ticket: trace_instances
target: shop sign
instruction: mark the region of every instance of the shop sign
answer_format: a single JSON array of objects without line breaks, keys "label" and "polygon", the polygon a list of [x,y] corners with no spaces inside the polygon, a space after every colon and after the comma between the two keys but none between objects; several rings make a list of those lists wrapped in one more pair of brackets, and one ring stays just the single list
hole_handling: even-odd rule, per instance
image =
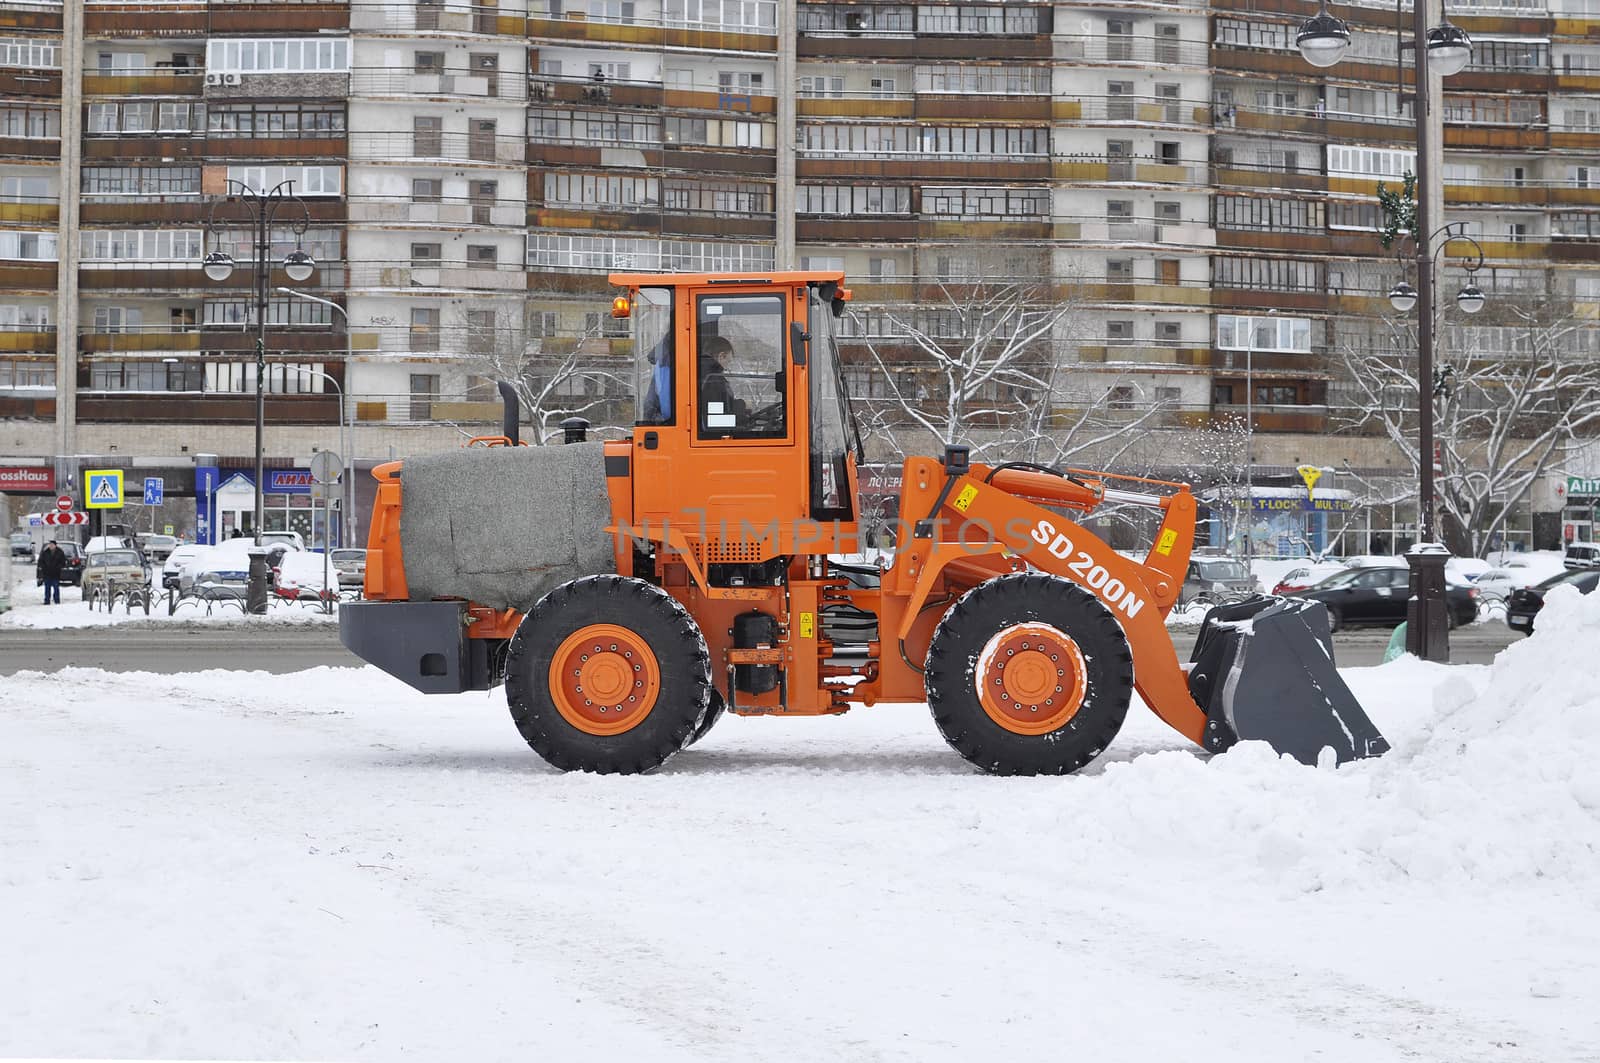
[{"label": "shop sign", "polygon": [[1567,482],[1567,498],[1578,497],[1589,497],[1600,496],[1600,477],[1586,477],[1569,476]]},{"label": "shop sign", "polygon": [[56,490],[54,469],[47,466],[0,466],[0,492],[27,493],[52,493]]},{"label": "shop sign", "polygon": [[314,480],[309,470],[272,470],[267,473],[266,493],[279,494],[310,494]]}]

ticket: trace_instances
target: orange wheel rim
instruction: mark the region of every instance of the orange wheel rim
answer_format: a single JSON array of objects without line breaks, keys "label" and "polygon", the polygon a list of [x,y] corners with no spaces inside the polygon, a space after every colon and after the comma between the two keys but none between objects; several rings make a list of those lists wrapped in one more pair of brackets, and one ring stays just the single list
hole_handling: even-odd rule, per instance
[{"label": "orange wheel rim", "polygon": [[1083,654],[1073,638],[1048,624],[1030,623],[1008,626],[991,638],[980,654],[973,681],[981,704],[988,716],[1006,730],[1022,735],[1039,735],[1052,732],[1070,721],[1081,707],[1086,693],[1086,674]]},{"label": "orange wheel rim", "polygon": [[552,657],[549,676],[550,691],[555,707],[566,722],[589,735],[615,735],[633,728],[651,712],[660,692],[659,664],[647,642],[635,632],[617,625],[595,624],[579,629],[564,640]]}]

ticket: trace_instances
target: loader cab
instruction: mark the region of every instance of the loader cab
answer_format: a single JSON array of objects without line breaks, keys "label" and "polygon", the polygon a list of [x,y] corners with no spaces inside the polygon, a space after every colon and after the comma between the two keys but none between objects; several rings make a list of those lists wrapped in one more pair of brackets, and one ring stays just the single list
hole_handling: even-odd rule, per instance
[{"label": "loader cab", "polygon": [[799,552],[781,533],[803,521],[855,521],[855,465],[861,444],[839,366],[836,321],[848,297],[840,274],[784,273],[750,276],[612,275],[611,282],[628,287],[638,403],[632,450],[634,518],[709,530],[708,537],[729,540],[727,554],[742,560]]}]

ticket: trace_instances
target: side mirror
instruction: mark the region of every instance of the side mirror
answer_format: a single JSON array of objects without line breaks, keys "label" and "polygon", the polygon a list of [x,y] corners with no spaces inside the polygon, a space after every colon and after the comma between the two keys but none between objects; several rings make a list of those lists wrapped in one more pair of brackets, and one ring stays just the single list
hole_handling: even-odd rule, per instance
[{"label": "side mirror", "polygon": [[799,321],[791,322],[790,335],[791,356],[793,364],[797,366],[805,366],[807,362],[807,344],[810,338]]}]

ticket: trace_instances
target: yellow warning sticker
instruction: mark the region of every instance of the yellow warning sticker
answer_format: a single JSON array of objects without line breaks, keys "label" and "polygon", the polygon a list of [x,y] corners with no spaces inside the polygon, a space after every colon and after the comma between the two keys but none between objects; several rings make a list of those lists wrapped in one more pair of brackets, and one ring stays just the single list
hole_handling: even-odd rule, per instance
[{"label": "yellow warning sticker", "polygon": [[806,639],[814,638],[815,628],[815,614],[812,612],[801,612],[799,615],[799,634],[801,638]]},{"label": "yellow warning sticker", "polygon": [[1158,541],[1156,548],[1156,553],[1165,556],[1169,556],[1176,542],[1177,534],[1175,530],[1168,529],[1163,531]]},{"label": "yellow warning sticker", "polygon": [[974,486],[969,484],[959,492],[953,504],[958,511],[966,512],[978,493],[978,489]]}]

